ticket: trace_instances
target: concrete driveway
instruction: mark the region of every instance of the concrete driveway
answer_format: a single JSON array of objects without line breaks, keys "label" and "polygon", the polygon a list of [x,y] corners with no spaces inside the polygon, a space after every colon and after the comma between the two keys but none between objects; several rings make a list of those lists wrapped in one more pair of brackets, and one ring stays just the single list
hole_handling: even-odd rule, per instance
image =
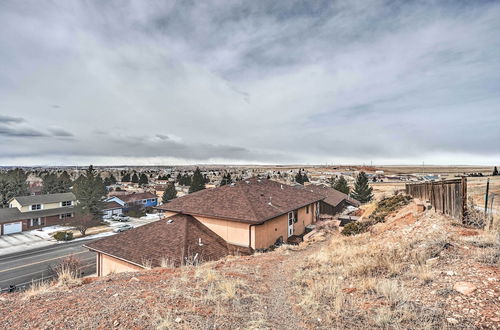
[{"label": "concrete driveway", "polygon": [[55,242],[47,241],[39,237],[27,232],[18,233],[7,235],[0,235],[0,255],[3,255],[17,252],[29,249],[46,246],[54,244]]}]

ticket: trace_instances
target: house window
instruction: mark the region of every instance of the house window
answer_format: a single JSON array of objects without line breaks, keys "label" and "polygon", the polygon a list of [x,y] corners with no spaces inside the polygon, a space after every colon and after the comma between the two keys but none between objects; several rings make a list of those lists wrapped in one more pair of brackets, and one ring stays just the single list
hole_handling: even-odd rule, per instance
[{"label": "house window", "polygon": [[72,201],[63,201],[62,203],[61,201],[61,206],[65,207],[66,206],[70,206],[72,205]]},{"label": "house window", "polygon": [[60,219],[64,219],[73,217],[73,214],[71,213],[64,213],[66,214],[61,214],[60,217]]},{"label": "house window", "polygon": [[288,225],[291,226],[293,224],[294,220],[294,212],[289,212],[288,215]]},{"label": "house window", "polygon": [[30,209],[33,210],[38,210],[42,209],[42,205],[40,204],[33,204]]},{"label": "house window", "polygon": [[295,224],[296,222],[297,224],[298,218],[298,210],[296,210],[292,213],[294,213],[294,220],[293,218]]},{"label": "house window", "polygon": [[307,205],[306,208],[306,214],[309,214],[309,205]]},{"label": "house window", "polygon": [[44,225],[44,220],[41,218],[32,218],[31,220],[30,218],[29,225],[31,227],[40,226]]}]

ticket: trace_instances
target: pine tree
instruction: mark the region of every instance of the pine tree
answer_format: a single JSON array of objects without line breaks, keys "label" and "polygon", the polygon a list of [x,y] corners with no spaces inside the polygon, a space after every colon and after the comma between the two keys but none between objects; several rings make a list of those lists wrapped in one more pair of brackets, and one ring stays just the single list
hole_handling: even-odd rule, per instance
[{"label": "pine tree", "polygon": [[134,172],[133,176],[132,174],[131,182],[134,183],[139,183],[139,178],[137,174],[137,173]]},{"label": "pine tree", "polygon": [[347,195],[349,195],[350,190],[347,180],[341,175],[339,179],[334,182],[333,188]]},{"label": "pine tree", "polygon": [[123,175],[121,181],[122,182],[130,182],[131,180],[130,174],[128,173],[127,173]]},{"label": "pine tree", "polygon": [[301,170],[298,170],[300,171],[296,174],[295,179],[295,181],[300,184],[303,184],[304,183],[303,178],[303,176]]},{"label": "pine tree", "polygon": [[364,172],[360,172],[357,177],[354,188],[354,190],[351,195],[353,198],[361,202],[361,203],[365,203],[369,201],[373,198],[372,189],[369,185],[368,183],[368,179],[365,173]]},{"label": "pine tree", "polygon": [[111,184],[116,184],[117,182],[117,180],[113,174],[111,174],[109,178]]},{"label": "pine tree", "polygon": [[162,197],[162,203],[166,203],[175,198],[176,198],[177,194],[177,193],[174,182],[168,185],[168,186],[165,190]]},{"label": "pine tree", "polygon": [[233,181],[231,177],[230,173],[225,173],[223,176],[223,177],[220,184],[221,186],[231,184]]},{"label": "pine tree", "polygon": [[203,176],[199,168],[197,167],[190,181],[191,181],[190,187],[189,189],[189,193],[192,193],[201,190],[205,189],[205,185]]},{"label": "pine tree", "polygon": [[304,170],[302,177],[302,181],[303,183],[308,182],[309,182],[309,179],[305,171]]},{"label": "pine tree", "polygon": [[141,185],[147,185],[149,183],[147,175],[146,176],[143,172],[140,176],[140,178],[138,183]]},{"label": "pine tree", "polygon": [[67,172],[68,171],[63,171],[61,175],[60,174],[59,179],[61,182],[61,186],[65,188],[66,191],[69,191],[71,186],[73,185],[71,178]]},{"label": "pine tree", "polygon": [[100,213],[104,206],[103,200],[106,195],[106,189],[100,176],[94,169],[92,165],[90,165],[85,174],[81,176],[81,180],[75,184],[73,189],[78,203],[76,206],[77,213],[82,214],[91,214],[96,219],[100,218]]},{"label": "pine tree", "polygon": [[498,176],[499,174],[499,170],[498,172],[497,166],[495,166],[493,172],[492,176],[493,175],[494,176]]}]

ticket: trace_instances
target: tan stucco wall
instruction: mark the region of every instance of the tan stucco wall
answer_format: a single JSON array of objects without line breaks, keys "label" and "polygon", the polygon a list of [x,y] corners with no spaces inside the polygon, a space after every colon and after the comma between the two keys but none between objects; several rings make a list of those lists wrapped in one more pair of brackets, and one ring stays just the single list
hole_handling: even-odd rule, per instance
[{"label": "tan stucco wall", "polygon": [[266,222],[260,225],[254,226],[255,230],[254,229],[252,235],[253,246],[251,246],[255,249],[260,249],[267,248],[275,243],[280,236],[282,237],[285,243],[288,237],[287,233],[288,229],[288,213],[280,216]]},{"label": "tan stucco wall", "polygon": [[97,257],[97,261],[98,265],[101,260],[101,276],[105,276],[111,273],[130,272],[132,271],[143,270],[144,268],[131,264],[126,262],[98,252]]},{"label": "tan stucco wall", "polygon": [[231,244],[245,246],[246,248],[249,244],[249,224],[233,221],[197,216],[193,216],[198,220],[208,227],[210,229],[220,236],[227,242]]},{"label": "tan stucco wall", "polygon": [[[288,236],[288,214],[284,214],[273,219],[267,221],[260,225],[252,226],[251,243],[252,248],[257,249],[267,248],[275,243],[281,235],[286,243]],[[249,246],[249,230],[250,224],[214,218],[198,216],[193,216],[229,243],[246,247]],[[310,204],[308,214],[305,207],[298,209],[298,220],[294,225],[294,235],[304,234],[305,226],[315,222],[315,204]],[[174,212],[167,211],[163,213],[167,217],[177,214]]]}]

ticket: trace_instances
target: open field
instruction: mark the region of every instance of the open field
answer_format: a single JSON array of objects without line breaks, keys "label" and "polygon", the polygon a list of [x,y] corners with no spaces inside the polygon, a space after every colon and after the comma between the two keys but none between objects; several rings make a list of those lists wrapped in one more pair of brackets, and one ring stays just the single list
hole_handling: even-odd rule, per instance
[{"label": "open field", "polygon": [[377,170],[383,170],[387,174],[409,174],[414,173],[425,174],[430,173],[434,174],[438,174],[445,177],[452,177],[466,173],[482,173],[485,175],[490,175],[493,170],[493,166],[452,166],[444,165],[446,166],[428,165],[395,165],[393,166],[375,166]]}]

